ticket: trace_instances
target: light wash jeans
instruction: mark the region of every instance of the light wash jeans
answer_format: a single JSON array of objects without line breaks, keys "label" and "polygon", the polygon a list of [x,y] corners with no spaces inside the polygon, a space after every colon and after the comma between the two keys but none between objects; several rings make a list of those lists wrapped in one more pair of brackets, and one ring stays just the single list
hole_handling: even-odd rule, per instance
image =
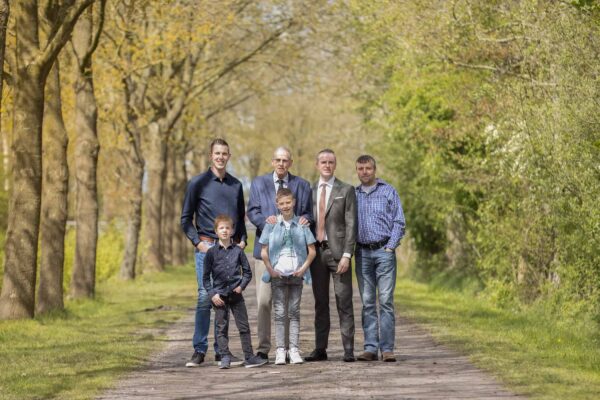
[{"label": "light wash jeans", "polygon": [[[396,278],[396,257],[395,252],[387,252],[382,248],[375,250],[371,250],[357,247],[356,254],[356,273],[361,299],[363,304],[362,313],[362,325],[364,333],[364,350],[376,354],[380,352],[394,352],[395,330],[394,293]],[[379,299],[379,317],[377,307],[377,294]]]},{"label": "light wash jeans", "polygon": [[285,329],[286,322],[289,318],[289,349],[298,348],[300,327],[300,306],[303,287],[303,278],[291,276],[276,278],[271,279],[272,302],[275,325],[275,340],[277,348],[285,348],[286,344]]},{"label": "light wash jeans", "polygon": [[[206,354],[208,347],[208,336],[210,325],[211,301],[206,290],[203,285],[203,273],[204,259],[206,254],[195,250],[195,267],[198,286],[198,297],[195,316],[195,325],[193,337],[193,346],[195,351]],[[218,349],[218,345],[216,339],[216,324],[215,326],[214,335],[215,339],[214,346],[215,354],[219,354]],[[208,242],[203,242],[210,246],[213,245]]]}]

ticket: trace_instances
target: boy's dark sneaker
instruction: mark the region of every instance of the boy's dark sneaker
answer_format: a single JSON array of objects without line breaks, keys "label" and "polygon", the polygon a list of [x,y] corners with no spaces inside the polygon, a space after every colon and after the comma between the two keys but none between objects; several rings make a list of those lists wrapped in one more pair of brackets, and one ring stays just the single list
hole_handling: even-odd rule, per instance
[{"label": "boy's dark sneaker", "polygon": [[195,351],[191,359],[186,363],[186,367],[197,367],[204,362],[205,354],[197,351]]},{"label": "boy's dark sneaker", "polygon": [[223,356],[219,364],[219,368],[222,369],[229,369],[231,365],[231,360],[229,356]]},{"label": "boy's dark sneaker", "polygon": [[[240,366],[244,364],[244,361],[235,356],[231,354],[229,354],[230,366],[233,367]],[[219,357],[217,365],[220,366],[221,366],[221,357],[219,354]],[[217,359],[217,357],[214,358]]]},{"label": "boy's dark sneaker", "polygon": [[248,368],[259,367],[268,363],[268,360],[266,360],[258,356],[251,356],[250,358],[246,359],[245,363],[245,367]]}]

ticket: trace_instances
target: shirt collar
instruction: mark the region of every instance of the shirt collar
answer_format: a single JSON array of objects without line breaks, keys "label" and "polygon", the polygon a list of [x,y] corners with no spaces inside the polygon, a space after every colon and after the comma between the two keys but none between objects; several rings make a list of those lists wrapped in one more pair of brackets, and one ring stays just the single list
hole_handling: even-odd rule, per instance
[{"label": "shirt collar", "polygon": [[220,242],[218,242],[219,244],[219,249],[229,249],[233,247],[234,245],[233,240],[232,242],[231,240],[229,245],[225,247],[226,246],[222,246]]},{"label": "shirt collar", "polygon": [[[211,175],[211,179],[214,180],[221,181],[217,175],[211,170],[213,169],[209,167],[208,172]],[[226,181],[228,178],[229,174],[226,172],[225,176],[223,177],[223,181]]]},{"label": "shirt collar", "polygon": [[[294,216],[290,221],[290,225],[299,225],[299,217],[295,215]],[[279,215],[278,213],[279,224],[282,225],[284,224],[284,220],[280,213]]]},{"label": "shirt collar", "polygon": [[[374,190],[380,185],[384,185],[385,183],[384,181],[379,178],[376,178],[375,188],[368,193],[375,191]],[[356,189],[356,191],[367,193],[362,190],[362,184],[360,184],[355,187]]]},{"label": "shirt collar", "polygon": [[318,187],[320,187],[323,183],[327,184],[328,187],[332,187],[334,183],[335,179],[335,176],[332,176],[328,181],[324,181],[320,178],[318,183]]},{"label": "shirt collar", "polygon": [[[276,184],[279,179],[276,173],[274,171],[273,173],[273,182]],[[283,179],[282,179],[285,184],[286,182],[286,185],[289,181],[289,171]]]}]

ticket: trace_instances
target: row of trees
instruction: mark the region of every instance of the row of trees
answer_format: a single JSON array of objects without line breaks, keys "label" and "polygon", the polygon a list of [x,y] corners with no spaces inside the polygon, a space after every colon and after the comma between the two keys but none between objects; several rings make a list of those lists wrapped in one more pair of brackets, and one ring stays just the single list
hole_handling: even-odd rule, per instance
[{"label": "row of trees", "polygon": [[385,166],[403,196],[411,238],[419,256],[413,273],[426,279],[460,277],[477,279],[491,297],[508,306],[544,299],[556,312],[572,315],[593,315],[600,320],[600,142],[600,63],[600,8],[596,1],[444,1],[381,0],[370,2],[351,1],[352,28],[361,40],[361,53],[357,53],[355,74],[364,85],[356,93],[363,101],[368,132],[380,132],[387,151]]},{"label": "row of trees", "polygon": [[[327,1],[313,1],[299,8],[294,2],[271,0],[258,2],[247,0],[167,0],[159,2],[148,0],[28,0],[15,3],[9,13],[7,0],[0,9],[0,22],[9,35],[0,37],[7,58],[3,68],[8,85],[3,92],[3,132],[12,131],[10,151],[3,154],[10,162],[10,171],[4,171],[10,182],[2,291],[0,297],[0,319],[31,317],[36,313],[63,308],[64,242],[67,218],[73,218],[76,231],[74,264],[70,284],[71,297],[94,297],[99,221],[119,217],[124,225],[125,249],[119,276],[134,280],[142,259],[144,271],[160,271],[168,264],[181,265],[187,260],[189,247],[179,229],[180,204],[190,173],[206,168],[206,148],[210,137],[225,134],[239,152],[237,168],[251,172],[245,180],[262,171],[259,159],[268,159],[273,146],[283,142],[286,126],[265,136],[243,120],[267,109],[260,97],[279,90],[279,95],[305,103],[309,97],[299,89],[312,59],[330,62],[333,58],[315,47],[332,7]],[[249,134],[270,138],[276,142],[250,141],[249,152],[234,139]],[[303,127],[297,131],[298,142],[315,140]],[[319,85],[311,77],[313,96]]]}]

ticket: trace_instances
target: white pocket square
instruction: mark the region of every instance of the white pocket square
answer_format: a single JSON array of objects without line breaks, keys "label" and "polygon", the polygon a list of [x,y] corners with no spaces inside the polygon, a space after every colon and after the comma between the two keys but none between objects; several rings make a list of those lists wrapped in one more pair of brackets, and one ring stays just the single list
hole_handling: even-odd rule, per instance
[{"label": "white pocket square", "polygon": [[335,197],[334,200],[337,199],[342,199],[345,197],[343,196],[337,196],[339,197]]}]

